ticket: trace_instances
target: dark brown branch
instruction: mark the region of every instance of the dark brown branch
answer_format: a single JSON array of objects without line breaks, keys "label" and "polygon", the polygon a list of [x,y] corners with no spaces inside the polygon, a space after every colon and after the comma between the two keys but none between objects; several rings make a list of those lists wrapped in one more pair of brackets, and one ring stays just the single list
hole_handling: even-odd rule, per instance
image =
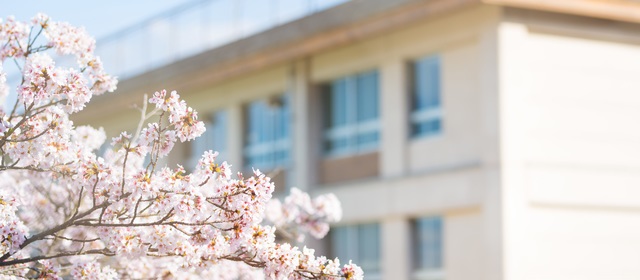
[{"label": "dark brown branch", "polygon": [[139,205],[142,199],[142,195],[137,201],[135,205],[134,210],[133,217],[131,219],[130,224],[134,224],[134,222],[137,217],[138,213],[137,213]]},{"label": "dark brown branch", "polygon": [[82,197],[84,190],[84,185],[82,185],[78,196],[78,200],[76,205],[75,207],[74,214],[72,215],[72,219],[73,218],[78,214],[80,206],[82,201]]}]

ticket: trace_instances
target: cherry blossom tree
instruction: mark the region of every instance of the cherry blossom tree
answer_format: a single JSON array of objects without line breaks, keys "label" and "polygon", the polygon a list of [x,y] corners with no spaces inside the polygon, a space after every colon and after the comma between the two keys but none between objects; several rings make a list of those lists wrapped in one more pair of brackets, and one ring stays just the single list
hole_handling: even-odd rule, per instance
[{"label": "cherry blossom tree", "polygon": [[[93,54],[95,42],[84,30],[62,22],[55,22],[45,15],[39,14],[29,22],[20,22],[10,17],[0,22],[0,104],[7,109],[0,112],[0,278],[87,279],[149,278],[284,279],[363,279],[362,269],[351,262],[341,265],[339,260],[315,255],[312,249],[276,242],[276,233],[296,244],[307,234],[320,239],[330,230],[328,224],[341,218],[340,204],[334,195],[324,195],[311,199],[309,195],[296,189],[282,202],[271,198],[274,186],[269,177],[257,170],[249,175],[232,175],[229,163],[216,161],[217,153],[210,150],[204,153],[193,171],[188,172],[181,166],[164,166],[161,159],[168,156],[175,143],[194,140],[206,130],[196,111],[187,105],[176,92],[158,91],[141,108],[141,119],[137,131],[123,132],[107,144],[104,131],[87,126],[75,127],[69,116],[83,109],[93,96],[115,91],[117,79],[104,72],[101,59]],[[10,89],[2,65],[14,64],[22,73],[20,85]],[[78,68],[67,68],[58,66],[51,55],[74,57]],[[10,90],[17,96],[14,104],[4,104]],[[102,145],[110,145],[104,154],[96,154]]]}]

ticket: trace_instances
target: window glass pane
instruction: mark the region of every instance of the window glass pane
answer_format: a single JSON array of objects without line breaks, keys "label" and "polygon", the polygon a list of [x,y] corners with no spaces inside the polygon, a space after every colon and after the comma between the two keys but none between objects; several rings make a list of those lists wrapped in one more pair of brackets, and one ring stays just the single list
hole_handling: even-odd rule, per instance
[{"label": "window glass pane", "polygon": [[358,250],[359,264],[365,271],[370,272],[377,272],[379,269],[379,261],[380,257],[379,246],[379,228],[378,224],[359,225],[358,232]]},{"label": "window glass pane", "polygon": [[330,112],[331,116],[331,120],[330,127],[336,127],[348,124],[347,117],[347,105],[348,101],[347,84],[347,79],[341,79],[334,82],[332,87],[331,98],[331,108]]},{"label": "window glass pane", "polygon": [[247,127],[245,154],[245,166],[248,168],[257,168],[269,170],[286,165],[289,157],[289,122],[290,118],[288,97],[283,96],[271,99],[256,101],[248,104],[246,111]]},{"label": "window glass pane", "polygon": [[411,130],[413,135],[433,135],[441,132],[441,120],[442,116],[441,109],[441,79],[440,60],[439,56],[431,56],[416,61],[413,65],[413,91],[412,95],[413,105],[413,110],[411,114]]},{"label": "window glass pane", "polygon": [[427,103],[427,107],[440,107],[440,83],[441,79],[440,74],[440,62],[439,57],[435,57],[435,58],[428,61],[426,69],[425,78],[428,82],[427,93],[426,92],[427,97],[426,99]]},{"label": "window glass pane", "polygon": [[289,100],[288,96],[283,96],[278,99],[279,104],[279,108],[272,108],[274,112],[275,122],[274,121],[275,129],[274,138],[275,140],[287,138],[289,134],[290,125],[288,121],[290,112],[289,105]]},{"label": "window glass pane", "polygon": [[376,130],[375,132],[365,133],[358,135],[356,139],[357,139],[357,143],[361,150],[364,150],[368,148],[374,149],[373,148],[377,147],[377,143],[379,142],[379,134]]},{"label": "window glass pane", "polygon": [[210,129],[212,136],[211,135],[212,142],[210,145],[210,149],[220,152],[219,153],[218,159],[224,162],[226,153],[227,145],[226,133],[228,120],[226,111],[219,111],[214,114],[213,119],[212,125]]},{"label": "window glass pane", "polygon": [[417,123],[413,124],[413,131],[414,131],[416,135],[431,135],[439,133],[440,130],[441,132],[441,122],[440,118],[435,120],[431,120]]},{"label": "window glass pane", "polygon": [[358,227],[350,226],[344,226],[342,227],[337,227],[332,231],[333,245],[333,250],[335,257],[337,257],[343,262],[347,262],[350,260],[354,261],[354,262],[358,260],[357,251],[353,249],[356,248],[357,250],[357,244],[355,244],[356,238],[353,236]]},{"label": "window glass pane", "polygon": [[326,149],[324,150],[336,152],[341,151],[348,150],[349,146],[349,138],[344,137],[342,138],[335,138],[330,140],[326,142]]},{"label": "window glass pane", "polygon": [[414,63],[413,74],[414,74],[413,81],[414,85],[413,86],[414,90],[413,97],[413,106],[414,110],[425,108],[427,107],[426,96],[426,90],[428,86],[428,81],[424,77],[426,74],[426,65],[422,61],[418,61]]},{"label": "window glass pane", "polygon": [[252,103],[247,106],[246,112],[248,116],[246,127],[246,144],[254,143],[258,143],[258,130],[257,132],[258,124],[258,120],[259,120],[258,116],[257,103]]},{"label": "window glass pane", "polygon": [[350,259],[364,270],[365,274],[370,273],[376,273],[380,271],[380,235],[379,224],[364,224],[362,225],[344,226],[333,228],[331,231],[333,254],[341,260],[341,263],[348,263]]},{"label": "window glass pane", "polygon": [[417,264],[420,269],[434,270],[441,269],[443,265],[442,262],[442,250],[443,252],[442,243],[442,218],[438,217],[430,217],[417,220],[416,224],[417,240],[418,244],[417,249]]},{"label": "window glass pane", "polygon": [[273,127],[271,127],[273,120],[273,112],[267,106],[266,102],[257,102],[258,112],[258,118],[257,122],[259,123],[259,139],[257,143],[264,143],[272,140]]},{"label": "window glass pane", "polygon": [[325,124],[324,147],[326,152],[330,154],[349,154],[373,150],[377,147],[379,140],[378,132],[379,100],[378,72],[374,70],[344,77],[330,83],[329,92],[324,94],[323,101],[325,108]]},{"label": "window glass pane", "polygon": [[415,91],[414,96],[414,109],[421,110],[419,109],[431,108],[440,106],[440,60],[438,56],[428,57],[414,63],[414,87]]},{"label": "window glass pane", "polygon": [[358,122],[377,119],[378,115],[378,76],[377,71],[373,71],[365,73],[358,76],[357,81],[357,120]]}]

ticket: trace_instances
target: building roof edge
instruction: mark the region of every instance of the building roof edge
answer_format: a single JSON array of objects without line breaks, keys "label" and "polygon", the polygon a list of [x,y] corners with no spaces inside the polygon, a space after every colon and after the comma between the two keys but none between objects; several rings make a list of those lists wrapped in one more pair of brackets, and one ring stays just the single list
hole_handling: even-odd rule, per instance
[{"label": "building roof edge", "polygon": [[544,11],[607,19],[627,22],[640,23],[640,1],[624,0],[481,0],[482,3],[510,7]]}]

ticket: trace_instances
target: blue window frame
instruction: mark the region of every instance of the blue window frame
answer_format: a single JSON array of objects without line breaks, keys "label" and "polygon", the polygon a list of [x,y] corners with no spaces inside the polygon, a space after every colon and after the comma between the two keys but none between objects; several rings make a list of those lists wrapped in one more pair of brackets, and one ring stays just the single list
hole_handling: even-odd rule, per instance
[{"label": "blue window frame", "polygon": [[416,220],[415,224],[416,250],[416,265],[419,272],[430,274],[439,274],[442,272],[443,264],[443,221],[441,217],[425,217]]},{"label": "blue window frame", "polygon": [[442,130],[441,84],[441,61],[440,56],[434,55],[423,58],[416,61],[412,64],[413,72],[412,82],[413,86],[412,99],[412,110],[410,115],[411,129],[412,136],[428,136],[440,134]]},{"label": "blue window frame", "polygon": [[205,151],[209,150],[218,151],[219,155],[217,161],[221,162],[225,160],[227,145],[227,111],[221,110],[212,114],[203,120],[205,124],[206,130],[201,137],[195,139],[192,143],[190,156],[189,167],[194,168],[197,164],[198,161]]},{"label": "blue window frame", "polygon": [[327,87],[327,93],[323,95],[325,119],[324,132],[324,150],[327,155],[341,155],[359,153],[377,149],[379,142],[379,94],[378,71],[374,70],[344,77],[333,81]]},{"label": "blue window frame", "polygon": [[282,167],[288,166],[290,155],[290,119],[289,98],[285,95],[263,100],[254,101],[247,105],[245,112],[246,128],[246,134],[244,152],[244,164],[245,168],[257,168],[263,170],[271,170]]},{"label": "blue window frame", "polygon": [[366,224],[334,227],[331,232],[333,254],[340,259],[342,263],[346,263],[350,260],[359,265],[363,270],[368,279],[379,279],[381,268],[380,233],[380,228],[378,223]]}]

